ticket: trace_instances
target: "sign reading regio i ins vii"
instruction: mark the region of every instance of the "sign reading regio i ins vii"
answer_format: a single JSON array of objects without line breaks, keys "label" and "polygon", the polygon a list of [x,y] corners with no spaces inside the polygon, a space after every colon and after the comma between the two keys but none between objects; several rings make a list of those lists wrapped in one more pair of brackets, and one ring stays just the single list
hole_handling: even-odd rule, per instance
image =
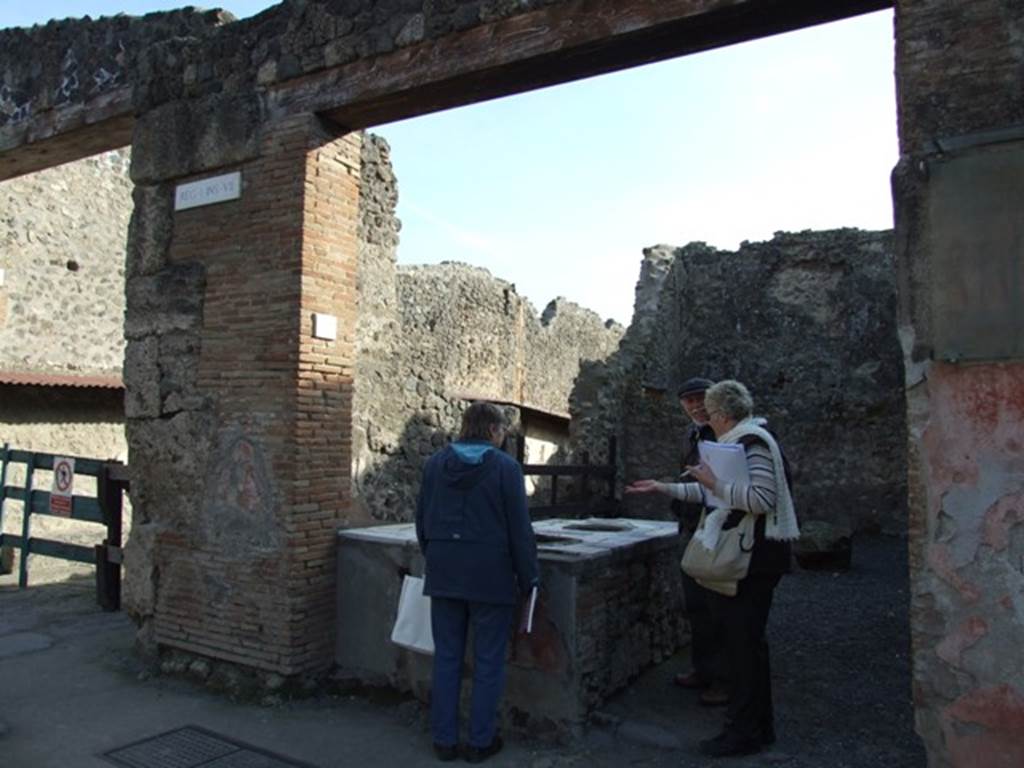
[{"label": "sign reading regio i ins vii", "polygon": [[241,175],[240,171],[227,174],[212,177],[198,181],[177,185],[175,191],[175,211],[183,210],[241,198]]}]

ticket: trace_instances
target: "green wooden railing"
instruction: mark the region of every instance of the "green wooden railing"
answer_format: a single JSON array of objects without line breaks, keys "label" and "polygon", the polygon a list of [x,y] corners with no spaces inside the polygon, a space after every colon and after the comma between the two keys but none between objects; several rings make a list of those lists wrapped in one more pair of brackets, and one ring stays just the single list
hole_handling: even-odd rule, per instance
[{"label": "green wooden railing", "polygon": [[[119,610],[121,586],[123,493],[128,489],[127,468],[120,462],[74,457],[74,475],[96,477],[96,496],[72,494],[69,514],[55,514],[51,509],[51,492],[34,488],[36,471],[53,469],[59,455],[13,449],[4,443],[0,458],[0,547],[7,546],[20,551],[18,588],[27,588],[29,580],[29,555],[38,555],[96,565],[97,602],[106,610]],[[56,516],[105,527],[105,537],[93,546],[88,546],[32,536],[32,518],[36,515]],[[3,533],[4,515],[10,503],[20,503],[22,511],[21,534]],[[25,465],[24,486],[7,484],[12,465]]]}]

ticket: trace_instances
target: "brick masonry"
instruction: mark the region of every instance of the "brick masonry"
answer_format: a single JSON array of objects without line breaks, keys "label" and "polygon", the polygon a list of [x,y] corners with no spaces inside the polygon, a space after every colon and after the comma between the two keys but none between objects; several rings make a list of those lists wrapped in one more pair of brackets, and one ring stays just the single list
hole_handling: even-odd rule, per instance
[{"label": "brick masonry", "polygon": [[[225,170],[241,170],[244,188],[240,200],[174,213],[171,226],[138,224],[140,217],[166,218],[171,187],[142,191],[156,200],[158,211],[137,210],[135,232],[160,231],[153,244],[136,247],[151,265],[133,264],[128,285],[128,388],[142,394],[127,412],[132,466],[155,467],[163,479],[136,490],[146,511],[137,532],[141,591],[137,604],[152,604],[155,642],[287,674],[315,671],[328,663],[333,631],[333,532],[341,523],[350,492],[348,473],[355,306],[356,221],[358,204],[360,135],[337,137],[312,116],[283,121],[266,134],[260,158]],[[339,339],[329,342],[311,338],[312,312],[337,315]],[[166,264],[158,270],[154,251],[166,251]],[[152,546],[153,562],[146,562],[146,542]]]}]

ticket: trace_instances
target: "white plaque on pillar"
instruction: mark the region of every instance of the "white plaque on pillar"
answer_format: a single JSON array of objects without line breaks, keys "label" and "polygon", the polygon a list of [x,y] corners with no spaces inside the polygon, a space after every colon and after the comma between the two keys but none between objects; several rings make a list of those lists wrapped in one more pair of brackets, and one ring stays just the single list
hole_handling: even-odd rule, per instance
[{"label": "white plaque on pillar", "polygon": [[317,313],[313,313],[313,337],[325,340],[335,340],[337,336],[337,318],[332,315]]},{"label": "white plaque on pillar", "polygon": [[182,210],[214,204],[240,198],[241,194],[241,171],[235,172],[188,183],[177,185],[175,191],[175,211]]}]

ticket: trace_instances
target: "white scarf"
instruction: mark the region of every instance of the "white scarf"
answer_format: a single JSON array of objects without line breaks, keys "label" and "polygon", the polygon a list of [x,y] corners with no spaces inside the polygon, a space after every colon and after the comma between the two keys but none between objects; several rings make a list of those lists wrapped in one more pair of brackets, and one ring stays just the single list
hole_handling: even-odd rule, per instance
[{"label": "white scarf", "polygon": [[[769,448],[772,456],[776,487],[776,503],[773,511],[769,513],[765,528],[766,539],[785,541],[798,539],[800,534],[790,490],[786,479],[781,452],[776,441],[770,433],[760,425],[766,424],[766,419],[749,417],[738,423],[730,430],[717,440],[721,443],[738,443],[740,438],[751,435],[755,436],[764,442]],[[723,526],[731,510],[718,507],[707,515],[701,528],[694,535],[709,551],[714,549]]]}]

